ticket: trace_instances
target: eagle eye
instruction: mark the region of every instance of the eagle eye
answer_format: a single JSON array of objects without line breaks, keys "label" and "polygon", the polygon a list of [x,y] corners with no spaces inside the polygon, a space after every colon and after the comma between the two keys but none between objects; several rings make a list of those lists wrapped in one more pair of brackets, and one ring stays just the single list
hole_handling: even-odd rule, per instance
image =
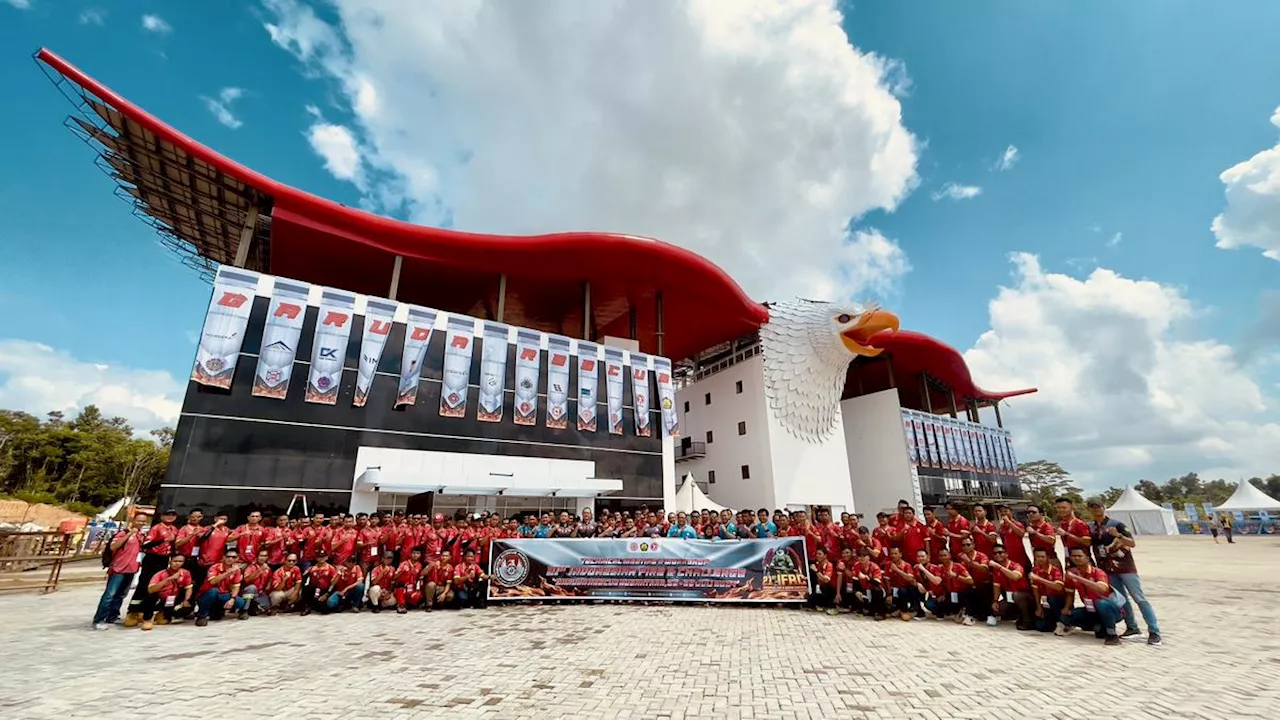
[{"label": "eagle eye", "polygon": [[846,324],[852,321],[852,317],[848,314],[841,314],[836,318],[838,323],[842,324]]}]

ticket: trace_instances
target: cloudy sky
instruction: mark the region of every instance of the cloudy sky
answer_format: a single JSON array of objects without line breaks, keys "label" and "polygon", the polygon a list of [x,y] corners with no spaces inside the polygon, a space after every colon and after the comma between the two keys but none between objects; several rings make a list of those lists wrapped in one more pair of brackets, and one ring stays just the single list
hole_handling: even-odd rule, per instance
[{"label": "cloudy sky", "polygon": [[0,131],[9,140],[0,176],[0,406],[41,412],[96,403],[144,428],[174,422],[209,288],[169,257],[93,166],[91,153],[60,125],[69,108],[27,55],[46,45],[180,129],[259,171],[326,197],[416,222],[503,233],[598,229],[654,236],[692,248],[723,266],[758,300],[797,295],[881,301],[910,326],[962,349],[979,384],[990,389],[1035,385],[1041,393],[1012,401],[1006,414],[1023,457],[1058,460],[1090,488],[1199,471],[1217,478],[1280,472],[1280,74],[1273,52],[1280,2],[1160,0],[996,3],[794,0],[380,2],[275,0],[233,4],[0,0],[0,71],[11,110],[0,116]]}]

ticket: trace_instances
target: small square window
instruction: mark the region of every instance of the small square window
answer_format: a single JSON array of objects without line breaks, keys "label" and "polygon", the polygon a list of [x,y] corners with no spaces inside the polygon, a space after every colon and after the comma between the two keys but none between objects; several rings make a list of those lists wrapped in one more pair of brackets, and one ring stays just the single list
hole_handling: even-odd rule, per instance
[{"label": "small square window", "polygon": [[742,436],[746,434],[746,425],[745,421],[740,421],[738,424],[738,435]]},{"label": "small square window", "polygon": [[710,469],[707,473],[708,484],[713,484],[716,482],[715,475],[715,471]]},{"label": "small square window", "polygon": [[686,400],[683,405],[683,409],[686,414],[690,411],[690,403]]},{"label": "small square window", "polygon": [[741,468],[741,475],[742,479],[750,479],[750,471],[748,465],[742,465]]},{"label": "small square window", "polygon": [[706,393],[704,399],[704,404],[706,405],[710,405],[711,403],[711,395],[710,393]]},{"label": "small square window", "polygon": [[743,382],[740,380],[735,382],[735,388],[736,394],[743,394]]},{"label": "small square window", "polygon": [[710,445],[713,441],[713,431],[706,431],[706,443]]}]

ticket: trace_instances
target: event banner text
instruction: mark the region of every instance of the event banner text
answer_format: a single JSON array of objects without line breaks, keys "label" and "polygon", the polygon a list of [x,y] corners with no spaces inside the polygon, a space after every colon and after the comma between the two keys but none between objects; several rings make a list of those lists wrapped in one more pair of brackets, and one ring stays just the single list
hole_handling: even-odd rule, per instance
[{"label": "event banner text", "polygon": [[497,539],[492,544],[489,593],[492,600],[600,598],[639,600],[743,602],[804,602],[810,586],[802,538],[714,541],[664,538],[574,539]]}]

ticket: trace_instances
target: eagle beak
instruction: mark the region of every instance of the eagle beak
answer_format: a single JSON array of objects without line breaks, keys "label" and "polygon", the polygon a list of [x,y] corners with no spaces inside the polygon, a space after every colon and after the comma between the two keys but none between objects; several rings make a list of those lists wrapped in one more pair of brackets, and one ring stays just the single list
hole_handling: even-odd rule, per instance
[{"label": "eagle beak", "polygon": [[862,314],[854,326],[841,332],[841,340],[847,350],[855,355],[867,357],[874,357],[881,353],[882,349],[869,346],[870,338],[883,331],[896,332],[900,326],[899,318],[893,313],[883,310],[874,310]]}]

